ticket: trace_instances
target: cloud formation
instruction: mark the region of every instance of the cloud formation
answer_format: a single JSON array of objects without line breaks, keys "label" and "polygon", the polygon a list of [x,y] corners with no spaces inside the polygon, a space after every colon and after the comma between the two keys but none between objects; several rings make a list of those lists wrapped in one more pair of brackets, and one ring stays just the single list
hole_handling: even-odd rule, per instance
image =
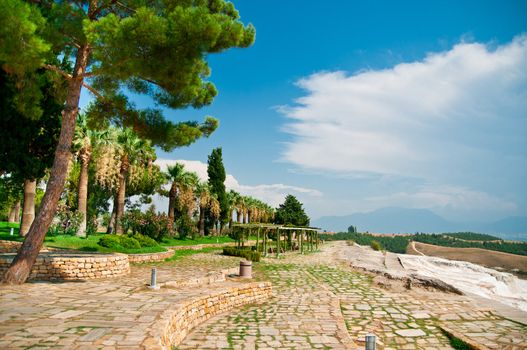
[{"label": "cloud formation", "polygon": [[498,47],[477,43],[460,43],[448,51],[430,54],[421,61],[399,64],[390,69],[365,71],[350,75],[342,71],[317,73],[296,82],[305,92],[304,96],[296,100],[294,105],[281,108],[288,120],[282,129],[293,136],[282,154],[283,160],[308,170],[345,175],[357,174],[378,176],[412,177],[435,186],[434,191],[396,192],[388,195],[408,203],[429,199],[438,203],[445,202],[485,200],[488,205],[512,208],[514,204],[485,193],[503,193],[518,185],[527,172],[527,36],[522,34],[509,43]]}]

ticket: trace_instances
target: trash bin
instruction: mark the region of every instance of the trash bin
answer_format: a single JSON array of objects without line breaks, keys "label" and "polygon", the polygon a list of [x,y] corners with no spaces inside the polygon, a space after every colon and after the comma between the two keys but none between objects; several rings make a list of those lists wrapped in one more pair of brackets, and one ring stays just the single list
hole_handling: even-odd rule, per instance
[{"label": "trash bin", "polygon": [[252,278],[252,261],[240,261],[239,276],[243,278]]}]

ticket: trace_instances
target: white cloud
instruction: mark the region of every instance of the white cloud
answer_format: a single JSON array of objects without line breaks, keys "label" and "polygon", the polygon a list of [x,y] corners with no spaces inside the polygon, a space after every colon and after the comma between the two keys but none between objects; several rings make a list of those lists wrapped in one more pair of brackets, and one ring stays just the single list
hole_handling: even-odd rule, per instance
[{"label": "white cloud", "polygon": [[[302,79],[296,84],[306,92],[304,96],[296,100],[294,105],[282,107],[281,112],[289,119],[282,129],[293,136],[287,144],[281,158],[303,169],[343,175],[370,174],[374,175],[418,178],[432,186],[416,191],[407,191],[399,188],[386,195],[372,198],[380,206],[400,201],[423,208],[432,203],[438,206],[447,204],[476,208],[515,209],[514,203],[491,194],[518,191],[518,186],[527,174],[527,54],[527,35],[521,35],[508,44],[494,48],[480,43],[460,43],[448,51],[430,54],[421,61],[399,64],[389,69],[364,71],[349,75],[344,72],[321,72]],[[525,194],[525,186],[519,192]]]},{"label": "white cloud", "polygon": [[[341,172],[352,172],[356,171],[410,175],[424,172],[419,169],[422,165],[438,164],[433,168],[445,165],[445,147],[450,151],[465,153],[471,149],[486,150],[486,145],[481,138],[495,127],[514,132],[513,124],[525,126],[527,107],[527,36],[521,36],[509,44],[492,51],[484,45],[462,43],[457,45],[450,51],[428,55],[424,61],[400,64],[390,69],[347,75],[343,72],[326,72],[315,74],[299,81],[298,85],[306,91],[307,95],[296,100],[296,106],[282,108],[283,113],[293,121],[283,127],[285,131],[294,135],[293,141],[288,144],[283,155],[285,160],[303,167]],[[467,127],[462,130],[455,130],[460,126]],[[505,122],[512,123],[508,125],[498,125]]]},{"label": "white cloud", "polygon": [[[276,208],[284,199],[287,194],[319,197],[323,194],[318,190],[282,184],[268,184],[250,185],[240,184],[238,180],[231,174],[226,174],[226,179],[225,184],[227,189],[232,189],[244,195],[250,195],[263,201]],[[161,170],[166,171],[168,165],[173,165],[176,163],[180,163],[184,165],[186,170],[195,172],[202,181],[208,180],[207,169],[207,164],[200,161],[186,160],[157,159],[156,162],[161,168]],[[163,210],[168,205],[168,201],[157,195],[154,199],[159,210]]]}]

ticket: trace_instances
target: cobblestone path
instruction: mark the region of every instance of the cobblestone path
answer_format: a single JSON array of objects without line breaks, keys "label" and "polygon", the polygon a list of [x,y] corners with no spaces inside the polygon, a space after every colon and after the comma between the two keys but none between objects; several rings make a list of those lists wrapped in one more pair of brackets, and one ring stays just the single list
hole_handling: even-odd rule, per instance
[{"label": "cobblestone path", "polygon": [[494,315],[489,309],[475,308],[469,299],[463,296],[434,292],[420,293],[413,291],[406,293],[392,293],[372,285],[372,277],[355,271],[334,261],[330,249],[325,252],[305,257],[292,256],[284,261],[270,259],[258,266],[260,277],[272,281],[275,295],[269,302],[255,306],[248,306],[231,314],[214,317],[194,330],[178,349],[363,349],[364,336],[370,332],[377,335],[378,349],[452,349],[450,341],[440,327],[445,327],[491,349],[508,350],[527,349],[527,327]]},{"label": "cobblestone path", "polygon": [[201,253],[158,265],[159,282],[172,281],[177,288],[165,288],[155,291],[147,289],[144,285],[149,281],[151,265],[133,266],[129,276],[80,282],[48,283],[28,283],[18,286],[0,286],[0,349],[139,349],[145,347],[144,341],[148,338],[152,325],[161,313],[184,300],[238,285],[238,283],[229,281],[198,285],[195,281],[223,268],[236,267],[239,263],[239,259],[220,255]]}]

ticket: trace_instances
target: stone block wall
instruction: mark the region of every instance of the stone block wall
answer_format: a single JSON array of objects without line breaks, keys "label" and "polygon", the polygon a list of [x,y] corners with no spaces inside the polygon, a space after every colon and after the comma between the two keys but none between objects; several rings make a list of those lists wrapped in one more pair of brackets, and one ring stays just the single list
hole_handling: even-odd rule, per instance
[{"label": "stone block wall", "polygon": [[[123,254],[81,254],[59,253],[45,253],[41,252],[38,257],[30,273],[29,280],[81,280],[121,276],[129,274],[130,268],[127,255]],[[0,276],[3,276],[14,258],[14,254],[5,254],[0,256]]]},{"label": "stone block wall", "polygon": [[166,311],[162,318],[161,323],[158,328],[161,332],[161,345],[156,341],[150,342],[151,346],[146,346],[147,349],[171,349],[178,346],[191,330],[211,317],[221,313],[243,305],[259,302],[264,300],[270,297],[272,293],[272,286],[270,282],[258,282],[254,283],[244,284],[236,287],[232,287],[222,291],[212,293],[198,298],[187,300],[180,304],[176,311]]},{"label": "stone block wall", "polygon": [[165,252],[154,253],[136,254],[128,254],[128,258],[130,263],[140,263],[153,262],[162,261],[173,256],[174,255],[174,251],[173,250],[169,250]]},{"label": "stone block wall", "polygon": [[21,247],[22,243],[23,242],[12,241],[4,240],[0,240],[0,252],[3,253],[16,253],[19,248]]}]

